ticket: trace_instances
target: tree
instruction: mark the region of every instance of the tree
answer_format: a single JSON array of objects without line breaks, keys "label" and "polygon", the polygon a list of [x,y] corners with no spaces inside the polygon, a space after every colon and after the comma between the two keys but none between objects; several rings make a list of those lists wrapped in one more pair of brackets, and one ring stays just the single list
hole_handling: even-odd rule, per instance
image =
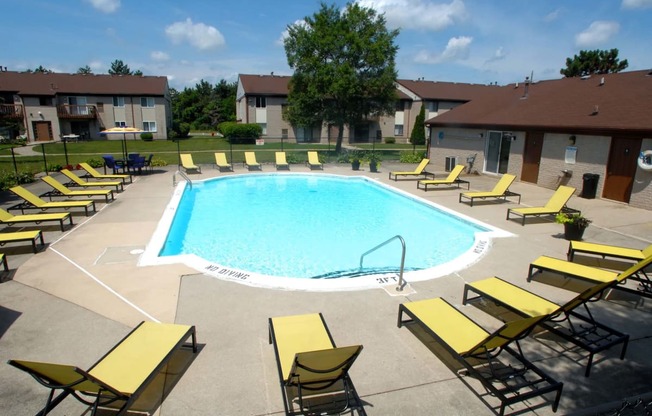
[{"label": "tree", "polygon": [[410,143],[414,145],[421,145],[425,144],[425,102],[422,102],[421,108],[415,120],[415,124],[410,136]]},{"label": "tree", "polygon": [[214,86],[202,79],[194,88],[186,88],[182,91],[170,90],[172,106],[173,119],[175,123],[179,125],[186,123],[196,130],[204,130],[215,129],[217,125],[225,121],[235,121],[235,99],[237,87],[237,83],[227,83],[224,79]]},{"label": "tree", "polygon": [[628,67],[628,60],[619,61],[618,56],[619,50],[615,48],[610,50],[596,50],[590,51],[582,50],[572,58],[566,58],[566,68],[561,68],[560,73],[566,77],[574,77],[595,74],[616,73],[622,71]]},{"label": "tree", "polygon": [[132,75],[137,76],[143,76],[143,74],[141,70],[137,70],[133,72]]},{"label": "tree", "polygon": [[[53,71],[46,68],[41,65],[40,65],[32,71],[34,72],[35,73],[44,73],[46,74],[53,73]],[[27,71],[30,72],[32,72],[31,71]]]},{"label": "tree", "polygon": [[84,74],[89,75],[93,73],[91,68],[87,65],[83,67],[81,67],[77,70],[77,74]]},{"label": "tree", "polygon": [[395,58],[398,48],[394,42],[399,30],[387,31],[384,15],[377,15],[373,9],[362,7],[356,3],[349,3],[342,12],[334,5],[328,6],[322,3],[319,12],[305,18],[303,22],[288,26],[288,35],[284,41],[288,64],[294,71],[289,87],[288,104],[284,117],[295,126],[312,127],[326,123],[335,125],[339,128],[335,151],[341,151],[344,125],[351,127],[368,118],[392,113],[397,98],[395,83],[396,77]]},{"label": "tree", "polygon": [[116,60],[111,63],[111,67],[108,71],[109,74],[114,75],[132,75],[132,73],[128,65],[127,65],[121,60]]}]

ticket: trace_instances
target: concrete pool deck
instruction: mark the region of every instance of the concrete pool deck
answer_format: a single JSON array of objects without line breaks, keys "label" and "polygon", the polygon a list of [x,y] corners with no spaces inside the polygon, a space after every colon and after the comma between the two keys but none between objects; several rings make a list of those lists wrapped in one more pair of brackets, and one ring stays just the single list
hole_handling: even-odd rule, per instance
[{"label": "concrete pool deck", "polygon": [[[380,173],[353,172],[348,165],[325,164],[325,173],[366,175],[514,234],[494,241],[488,255],[470,267],[437,279],[413,283],[403,295],[380,289],[344,292],[308,292],[261,289],[205,276],[183,265],[137,267],[138,257],[148,243],[172,194],[174,169],[160,169],[153,174],[138,176],[111,204],[98,203],[99,212],[91,217],[75,215],[76,226],[62,234],[57,227],[44,227],[48,248],[34,255],[27,250],[10,248],[8,258],[12,271],[0,286],[0,360],[25,359],[71,364],[87,369],[143,319],[196,325],[201,350],[157,411],[161,415],[258,415],[283,414],[283,406],[272,345],[268,344],[267,318],[274,316],[322,312],[337,345],[363,344],[365,348],[350,373],[369,415],[493,414],[498,403],[470,377],[459,377],[409,329],[395,327],[399,303],[442,296],[487,328],[497,328],[501,322],[473,306],[461,306],[464,283],[496,275],[560,303],[574,294],[547,284],[525,281],[529,263],[541,254],[564,258],[569,243],[562,238],[562,225],[535,219],[523,226],[517,221],[505,221],[506,210],[516,203],[477,203],[472,206],[458,203],[459,189],[417,190],[414,180],[388,181],[389,170],[407,170],[405,165],[384,163]],[[652,306],[647,298],[618,296],[596,303],[592,309],[598,320],[631,335],[625,360],[618,360],[619,347],[597,355],[590,378],[583,378],[585,355],[546,335],[522,341],[526,356],[564,385],[558,414],[596,414],[602,409],[618,409],[622,400],[651,394]],[[648,211],[600,199],[585,200],[576,196],[569,203],[594,221],[585,233],[584,240],[643,248],[652,242],[652,214]],[[45,403],[47,391],[27,375],[4,363],[0,367],[0,408],[3,414],[35,414]],[[540,206],[548,200],[553,191],[517,182],[510,189],[523,195],[521,206]],[[85,407],[69,397],[52,414],[84,414]],[[469,176],[472,190],[490,190],[497,180],[494,176]],[[550,404],[537,399],[530,401],[537,415],[552,415]],[[201,174],[190,178],[206,178],[225,174],[205,165]],[[42,194],[46,186],[36,182],[28,187]],[[308,167],[292,165],[292,171],[307,172]],[[506,412],[528,410],[521,403]],[[263,171],[274,171],[273,165],[265,165]],[[236,166],[236,174],[246,170]],[[16,202],[6,200],[4,207]]]}]

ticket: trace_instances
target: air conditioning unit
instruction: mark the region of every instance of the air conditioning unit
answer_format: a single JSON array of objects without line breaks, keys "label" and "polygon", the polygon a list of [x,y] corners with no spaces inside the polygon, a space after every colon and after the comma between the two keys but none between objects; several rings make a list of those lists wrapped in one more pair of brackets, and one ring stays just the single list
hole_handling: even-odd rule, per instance
[{"label": "air conditioning unit", "polygon": [[445,171],[448,172],[452,171],[457,164],[457,157],[453,156],[451,156],[445,158]]}]

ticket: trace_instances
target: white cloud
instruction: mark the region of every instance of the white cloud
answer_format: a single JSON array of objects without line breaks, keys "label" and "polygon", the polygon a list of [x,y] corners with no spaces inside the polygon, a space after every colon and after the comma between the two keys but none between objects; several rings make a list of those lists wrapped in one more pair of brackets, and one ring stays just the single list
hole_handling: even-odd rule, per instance
[{"label": "white cloud", "polygon": [[622,0],[621,8],[625,9],[640,9],[652,7],[652,0]]},{"label": "white cloud", "polygon": [[[283,46],[284,44],[285,39],[288,37],[289,33],[287,27],[281,34],[279,38],[276,40],[275,44],[279,46]],[[302,20],[297,20],[292,24],[294,25],[298,25],[302,26],[307,27],[307,22],[306,24],[305,20],[301,19]]]},{"label": "white cloud", "polygon": [[439,31],[455,24],[455,23],[465,19],[467,15],[465,6],[462,0],[453,0],[449,3],[437,3],[427,0],[357,0],[356,3],[364,7],[371,8],[382,14],[383,12],[389,26],[396,28],[402,28],[406,30],[413,29],[417,29],[431,31]]},{"label": "white cloud", "polygon": [[549,22],[554,21],[558,19],[561,12],[561,9],[557,9],[543,17],[545,18],[542,19],[546,22]]},{"label": "white cloud", "polygon": [[164,52],[160,51],[151,51],[150,56],[152,60],[160,62],[169,60],[170,58],[168,54]]},{"label": "white cloud", "polygon": [[216,27],[206,25],[202,23],[193,23],[191,19],[187,17],[186,21],[176,22],[165,28],[165,32],[168,38],[175,44],[186,42],[195,47],[201,50],[207,50],[216,48],[225,45],[225,39]]},{"label": "white cloud", "polygon": [[97,73],[104,68],[103,62],[95,60],[97,61],[92,61],[87,65],[96,73]]},{"label": "white cloud", "polygon": [[449,40],[445,49],[441,54],[434,54],[424,50],[420,51],[415,58],[415,62],[433,64],[438,63],[455,61],[467,59],[470,52],[470,45],[473,39],[472,37],[461,36],[452,38]]},{"label": "white cloud", "polygon": [[507,56],[504,51],[504,48],[501,46],[495,51],[493,56],[488,59],[485,63],[489,63],[499,61],[506,59]]},{"label": "white cloud", "polygon": [[89,3],[96,9],[102,12],[107,13],[112,13],[116,11],[121,5],[121,0],[85,0]]},{"label": "white cloud", "polygon": [[587,29],[576,35],[575,40],[576,45],[580,47],[590,47],[605,43],[614,35],[619,32],[619,25],[617,22],[609,21],[594,21]]}]

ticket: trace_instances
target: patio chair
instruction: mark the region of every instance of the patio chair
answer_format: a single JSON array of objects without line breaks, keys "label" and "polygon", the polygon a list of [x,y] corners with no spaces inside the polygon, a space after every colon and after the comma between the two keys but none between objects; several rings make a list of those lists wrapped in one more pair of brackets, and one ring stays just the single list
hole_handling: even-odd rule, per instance
[{"label": "patio chair", "polygon": [[47,202],[25,188],[17,186],[10,188],[9,190],[24,200],[24,202],[15,205],[9,208],[9,210],[16,209],[20,209],[23,214],[26,209],[41,209],[39,210],[57,209],[84,208],[86,217],[89,215],[89,208],[92,208],[94,213],[96,210],[95,201],[91,200],[69,201],[53,201]]},{"label": "patio chair", "polygon": [[[563,385],[549,376],[524,357],[518,341],[527,336],[534,327],[546,317],[546,315],[524,318],[505,323],[501,328],[491,334],[441,297],[399,304],[398,327],[410,324],[417,324],[439,343],[456,360],[465,367],[470,375],[481,382],[500,402],[500,416],[504,414],[506,406],[550,393],[556,393],[552,405],[553,412],[557,410]],[[503,351],[510,355],[509,365],[503,365],[497,359]],[[516,348],[510,348],[511,343],[516,344]]]},{"label": "patio chair", "polygon": [[245,159],[244,164],[250,172],[253,169],[262,170],[262,166],[257,162],[255,153],[253,152],[244,152]]},{"label": "patio chair", "polygon": [[[64,400],[69,394],[81,402],[92,407],[90,414],[95,415],[103,408],[118,409],[117,415],[125,415],[129,410],[142,411],[151,409],[135,409],[133,404],[181,348],[192,348],[193,353],[197,352],[195,326],[142,322],[96,363],[86,371],[74,366],[50,363],[19,360],[8,360],[9,364],[28,373],[42,385],[51,390],[45,406],[39,414],[46,415]],[[57,390],[62,390],[55,398],[54,395]],[[186,343],[187,339],[191,337],[191,344]]]},{"label": "patio chair", "polygon": [[222,153],[214,153],[217,168],[218,168],[220,172],[234,171],[233,170],[233,168],[231,164],[227,162],[226,154],[222,152]]},{"label": "patio chair", "polygon": [[67,169],[61,169],[61,173],[71,180],[64,185],[69,186],[77,186],[86,188],[109,187],[115,187],[117,193],[123,190],[123,181],[97,181],[93,182],[85,181],[77,175],[71,171]]},{"label": "patio chair", "polygon": [[[648,297],[652,297],[652,283],[644,270],[652,263],[652,255],[636,263],[620,273],[595,267],[575,263],[565,260],[545,256],[541,256],[530,263],[527,280],[530,282],[537,273],[548,272],[561,275],[567,278],[573,278],[595,284],[616,280],[619,284],[613,287],[614,289]],[[632,280],[638,282],[640,287],[636,289],[623,286],[627,280]]]},{"label": "patio chair", "polygon": [[32,243],[32,249],[34,253],[38,253],[37,241],[41,240],[39,241],[42,248],[45,244],[43,235],[41,230],[35,230],[31,231],[5,232],[0,232],[0,246],[3,246],[8,243],[28,241]]},{"label": "patio chair", "polygon": [[510,213],[521,217],[523,226],[527,216],[545,216],[556,215],[561,212],[580,213],[579,210],[568,208],[566,205],[575,191],[575,188],[563,185],[560,185],[556,191],[545,205],[541,207],[515,208],[509,208],[507,211],[507,215],[506,219],[510,220]]},{"label": "patio chair", "polygon": [[112,170],[114,174],[117,174],[121,169],[123,172],[127,172],[125,160],[117,160],[111,155],[103,155],[102,157],[104,161],[104,170],[106,174],[106,167]]},{"label": "patio chair", "polygon": [[201,167],[197,166],[194,162],[191,154],[180,154],[181,164],[183,168],[186,172],[191,172],[201,173]]},{"label": "patio chair", "polygon": [[149,154],[149,155],[145,161],[145,162],[144,166],[146,171],[153,172],[153,167],[152,162],[154,154]]},{"label": "patio chair", "polygon": [[652,255],[652,244],[643,249],[636,249],[624,247],[602,244],[572,240],[569,244],[567,255],[569,261],[573,261],[575,253],[595,255],[601,256],[603,259],[608,257],[610,258],[630,260],[640,261]]},{"label": "patio chair", "polygon": [[463,165],[456,165],[453,169],[449,174],[447,178],[438,180],[433,179],[431,180],[419,180],[417,183],[417,189],[422,189],[426,192],[430,186],[440,186],[438,185],[450,186],[455,185],[459,188],[462,183],[466,184],[468,189],[470,189],[470,185],[469,181],[463,180],[458,177],[463,171],[466,167]]},{"label": "patio chair", "polygon": [[312,171],[312,169],[319,169],[323,170],[323,165],[319,160],[318,152],[316,151],[308,151],[307,153],[308,159],[307,163]]},{"label": "patio chair", "polygon": [[[463,304],[486,299],[521,316],[528,317],[547,315],[548,319],[538,322],[540,326],[547,330],[576,345],[589,353],[588,360],[585,371],[585,377],[589,376],[595,354],[608,349],[618,344],[622,344],[620,359],[624,359],[629,339],[628,335],[597,322],[589,309],[589,303],[598,300],[607,289],[616,284],[616,280],[600,283],[590,287],[562,305],[557,304],[497,277],[493,277],[464,285]],[[576,311],[581,306],[586,312],[585,316]],[[469,297],[469,292],[477,293],[477,296]]]},{"label": "patio chair", "polygon": [[100,196],[104,196],[107,204],[110,200],[114,200],[113,190],[71,190],[51,176],[45,176],[40,178],[46,183],[54,189],[40,196],[47,196],[51,198],[58,196],[64,196],[69,198],[79,196],[85,197]]},{"label": "patio chair", "polygon": [[18,215],[14,215],[0,208],[0,222],[6,225],[21,224],[33,222],[38,225],[44,222],[53,221],[57,221],[60,223],[61,231],[64,232],[64,221],[68,220],[71,227],[73,226],[73,219],[69,212],[61,213],[32,214]]},{"label": "patio chair", "polygon": [[436,174],[425,171],[425,169],[429,163],[430,159],[424,158],[417,167],[414,171],[397,171],[389,172],[389,180],[393,179],[397,181],[399,176],[416,177],[418,180],[421,175],[426,179],[430,178],[434,179]]},{"label": "patio chair", "polygon": [[364,413],[362,403],[349,376],[349,370],[362,350],[362,345],[336,347],[321,313],[269,318],[269,342],[274,348],[286,415],[337,413],[357,409]]},{"label": "patio chair", "polygon": [[275,166],[277,170],[281,170],[282,169],[286,170],[290,170],[290,167],[286,159],[286,153],[284,152],[275,152]]},{"label": "patio chair", "polygon": [[134,173],[138,172],[138,174],[142,174],[143,167],[144,168],[146,168],[146,159],[144,156],[136,155],[131,157],[131,158],[128,162],[128,170]]},{"label": "patio chair", "polygon": [[520,205],[521,196],[520,194],[509,191],[509,186],[513,183],[516,178],[516,176],[509,174],[504,174],[492,190],[487,192],[472,192],[460,193],[458,202],[462,203],[464,199],[469,201],[472,207],[475,199],[480,199],[484,200],[489,198],[496,199],[502,199],[506,201],[509,196],[518,196],[518,202]]},{"label": "patio chair", "polygon": [[78,165],[88,173],[82,177],[84,178],[105,179],[111,179],[115,180],[118,179],[123,181],[123,183],[126,183],[127,178],[131,184],[133,178],[128,174],[102,174],[87,163],[83,162]]}]

